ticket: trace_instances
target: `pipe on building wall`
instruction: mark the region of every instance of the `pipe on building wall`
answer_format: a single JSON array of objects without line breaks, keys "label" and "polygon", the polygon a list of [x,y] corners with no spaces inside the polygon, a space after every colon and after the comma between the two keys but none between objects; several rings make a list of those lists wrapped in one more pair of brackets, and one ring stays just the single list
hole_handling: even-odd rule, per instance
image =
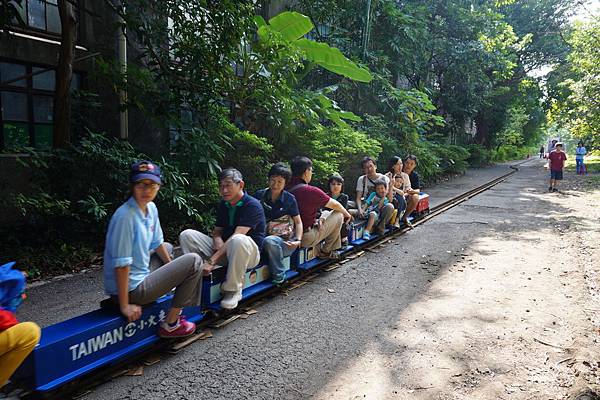
[{"label": "pipe on building wall", "polygon": [[[118,56],[121,73],[125,79],[124,83],[126,83],[127,75],[127,51],[126,28],[125,20],[119,15],[119,23],[121,27],[119,30],[118,39]],[[119,92],[120,114],[120,138],[123,140],[128,140],[128,121],[127,98],[127,91],[125,88],[121,88]],[[124,5],[122,2],[123,11],[124,13]]]}]

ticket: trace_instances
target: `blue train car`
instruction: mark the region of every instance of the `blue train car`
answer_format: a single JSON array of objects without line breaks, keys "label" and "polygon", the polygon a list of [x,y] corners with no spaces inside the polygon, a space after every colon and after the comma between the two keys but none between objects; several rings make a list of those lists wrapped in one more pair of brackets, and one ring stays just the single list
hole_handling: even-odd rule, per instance
[{"label": "blue train car", "polygon": [[[13,377],[16,381],[21,381],[30,388],[40,392],[52,391],[103,367],[109,367],[134,356],[148,349],[160,339],[157,334],[159,324],[165,316],[170,306],[172,295],[167,295],[144,307],[142,317],[137,321],[129,323],[115,308],[105,307],[42,329],[41,341]],[[184,310],[187,319],[197,324],[207,317],[203,310],[219,310],[221,297],[220,285],[225,280],[226,267],[219,267],[203,278],[202,307],[189,307]],[[287,266],[286,277],[289,280],[331,261],[317,258],[313,248],[300,248],[285,260]],[[274,287],[271,282],[267,265],[263,260],[257,267],[247,271],[243,293],[243,300],[247,300]],[[344,249],[345,253],[368,244],[363,238],[366,221],[357,221],[349,225],[348,245]],[[424,215],[429,211],[428,195],[422,193],[415,216]],[[396,228],[390,228],[386,233],[393,232]],[[378,236],[374,235],[371,240],[377,240]]]}]

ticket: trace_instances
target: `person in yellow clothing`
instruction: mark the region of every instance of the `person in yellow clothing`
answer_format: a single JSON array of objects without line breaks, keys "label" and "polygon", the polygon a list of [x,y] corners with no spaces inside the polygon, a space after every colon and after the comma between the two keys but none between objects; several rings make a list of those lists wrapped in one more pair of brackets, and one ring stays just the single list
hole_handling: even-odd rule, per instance
[{"label": "person in yellow clothing", "polygon": [[[4,386],[10,377],[33,349],[40,339],[40,329],[38,325],[33,322],[26,322],[18,323],[15,317],[10,311],[0,310],[0,387]],[[7,329],[6,325],[11,325]]]},{"label": "person in yellow clothing", "polygon": [[13,269],[14,263],[9,263],[0,266],[0,387],[4,386],[15,371],[33,349],[39,341],[41,333],[38,325],[33,322],[27,322],[19,323],[14,313],[24,297],[23,291],[25,286],[25,275],[20,271]]}]

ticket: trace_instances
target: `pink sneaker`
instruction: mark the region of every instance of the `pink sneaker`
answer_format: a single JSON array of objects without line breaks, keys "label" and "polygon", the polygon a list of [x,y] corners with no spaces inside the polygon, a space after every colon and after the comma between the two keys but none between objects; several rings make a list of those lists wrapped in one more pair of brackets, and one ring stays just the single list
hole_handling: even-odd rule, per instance
[{"label": "pink sneaker", "polygon": [[196,329],[196,325],[192,322],[188,321],[182,317],[180,317],[178,326],[171,330],[168,329],[168,325],[165,323],[161,324],[158,334],[160,338],[180,338],[189,336],[193,334]]}]

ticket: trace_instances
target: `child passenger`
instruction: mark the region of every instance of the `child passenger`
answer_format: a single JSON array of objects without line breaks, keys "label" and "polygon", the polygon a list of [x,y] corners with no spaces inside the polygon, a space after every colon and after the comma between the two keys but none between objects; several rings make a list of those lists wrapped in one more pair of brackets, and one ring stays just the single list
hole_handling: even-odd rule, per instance
[{"label": "child passenger", "polygon": [[385,226],[386,221],[382,221],[382,210],[389,202],[387,195],[388,192],[386,183],[383,179],[374,181],[375,191],[368,196],[364,203],[365,211],[364,209],[364,214],[368,216],[368,220],[363,237],[366,241],[371,238],[371,233],[375,224]]},{"label": "child passenger", "polygon": [[[336,200],[346,209],[348,209],[349,196],[343,192],[344,186],[344,179],[339,173],[335,173],[330,176],[328,181],[329,189],[329,193],[330,197]],[[341,237],[342,245],[346,245],[348,241],[348,231],[347,224],[343,224],[341,228]]]},{"label": "child passenger", "polygon": [[0,266],[0,388],[5,385],[12,374],[25,359],[39,341],[40,337],[40,329],[38,325],[33,322],[18,322],[15,315],[16,308],[22,299],[22,292],[25,286],[25,277],[20,271],[12,269],[12,263]]},{"label": "child passenger", "polygon": [[349,196],[343,192],[344,179],[339,173],[335,173],[330,176],[328,181],[329,189],[329,193],[331,197],[336,200],[346,209],[348,209]]},{"label": "child passenger", "polygon": [[[202,275],[200,257],[195,254],[186,254],[174,260],[171,259],[169,245],[163,241],[163,235],[156,206],[153,201],[157,196],[161,183],[161,172],[157,165],[149,161],[141,161],[133,164],[130,171],[130,185],[131,197],[115,211],[109,223],[104,254],[104,280],[106,293],[117,300],[121,313],[131,322],[140,318],[142,313],[141,306],[154,301],[175,288],[175,292],[170,309],[159,328],[159,336],[164,338],[185,337],[194,333],[196,326],[180,315],[183,307],[199,305]],[[155,269],[151,267],[151,258],[158,256],[164,264]]]},{"label": "child passenger", "polygon": [[403,167],[402,157],[394,156],[390,159],[388,166],[388,171],[386,175],[389,179],[391,183],[390,190],[392,194],[393,204],[396,211],[394,221],[391,222],[394,226],[399,227],[400,214],[407,208],[407,204],[406,200],[407,194],[405,191],[410,185],[410,178],[402,171]]}]

